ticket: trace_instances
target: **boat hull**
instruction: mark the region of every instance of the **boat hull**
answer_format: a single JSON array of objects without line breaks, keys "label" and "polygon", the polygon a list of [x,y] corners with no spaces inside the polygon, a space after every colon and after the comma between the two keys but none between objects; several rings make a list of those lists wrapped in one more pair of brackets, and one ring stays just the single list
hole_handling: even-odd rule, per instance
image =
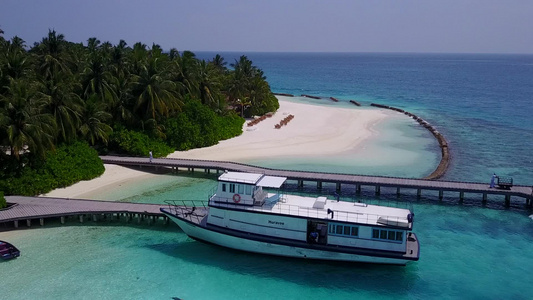
[{"label": "boat hull", "polygon": [[20,252],[16,247],[9,243],[2,241],[0,241],[0,259],[4,260],[8,260],[16,258],[20,256]]},{"label": "boat hull", "polygon": [[279,244],[259,241],[226,234],[209,229],[204,226],[182,219],[171,214],[165,214],[180,227],[189,237],[202,241],[233,249],[255,253],[289,257],[319,260],[354,262],[381,264],[403,265],[412,260],[404,259],[392,258],[330,251]]}]

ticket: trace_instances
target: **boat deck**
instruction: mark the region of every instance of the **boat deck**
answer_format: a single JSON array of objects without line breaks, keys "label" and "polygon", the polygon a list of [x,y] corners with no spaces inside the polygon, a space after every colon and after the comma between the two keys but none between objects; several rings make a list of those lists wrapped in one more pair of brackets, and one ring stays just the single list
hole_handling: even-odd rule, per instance
[{"label": "boat deck", "polygon": [[229,199],[213,197],[211,203],[214,206],[251,211],[256,211],[265,213],[331,220],[345,222],[364,224],[376,226],[389,225],[407,228],[412,228],[408,220],[408,216],[411,212],[407,209],[348,202],[329,199],[325,197],[312,198],[293,195],[269,194],[262,205],[246,206],[235,204]]}]

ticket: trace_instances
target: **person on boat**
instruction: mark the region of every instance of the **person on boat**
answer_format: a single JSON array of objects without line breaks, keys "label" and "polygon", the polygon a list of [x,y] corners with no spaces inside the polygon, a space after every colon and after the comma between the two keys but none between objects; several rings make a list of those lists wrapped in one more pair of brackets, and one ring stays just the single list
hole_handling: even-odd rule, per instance
[{"label": "person on boat", "polygon": [[495,181],[497,177],[498,176],[494,173],[492,176],[490,184],[490,188],[494,188],[495,186]]},{"label": "person on boat", "polygon": [[317,243],[318,243],[318,232],[314,231],[310,233],[310,237],[312,242]]}]

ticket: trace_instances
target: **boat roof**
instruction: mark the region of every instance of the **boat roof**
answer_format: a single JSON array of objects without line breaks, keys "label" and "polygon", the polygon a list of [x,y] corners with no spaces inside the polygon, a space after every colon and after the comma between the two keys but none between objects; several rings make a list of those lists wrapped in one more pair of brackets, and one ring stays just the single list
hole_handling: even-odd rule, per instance
[{"label": "boat roof", "polygon": [[238,183],[252,184],[258,186],[276,188],[280,188],[281,186],[287,179],[286,177],[268,176],[263,174],[255,173],[233,172],[225,172],[217,179],[220,181]]}]

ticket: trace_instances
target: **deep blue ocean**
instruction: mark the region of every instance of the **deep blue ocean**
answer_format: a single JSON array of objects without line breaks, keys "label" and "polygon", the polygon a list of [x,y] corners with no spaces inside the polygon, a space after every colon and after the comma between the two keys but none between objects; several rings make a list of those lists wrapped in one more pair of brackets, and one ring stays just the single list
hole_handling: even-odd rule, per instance
[{"label": "deep blue ocean", "polygon": [[[421,243],[421,259],[404,267],[319,262],[264,256],[234,251],[190,240],[177,226],[158,224],[151,226],[119,222],[79,223],[72,219],[65,225],[50,223],[43,227],[0,233],[0,240],[10,240],[22,250],[22,256],[16,260],[0,263],[0,299],[170,299],[177,297],[184,299],[532,299],[533,293],[530,288],[533,268],[533,220],[527,217],[533,213],[524,207],[524,199],[513,199],[511,208],[504,208],[499,197],[489,197],[488,205],[482,205],[478,195],[472,195],[459,205],[458,195],[446,194],[444,201],[438,201],[437,194],[427,193],[419,200],[407,191],[398,200],[394,191],[386,191],[378,198],[369,190],[358,196],[346,191],[342,196],[348,200],[354,197],[366,202],[398,201],[412,205],[416,214],[414,229]],[[273,92],[336,97],[344,101],[355,100],[366,106],[373,102],[398,107],[416,114],[433,124],[449,140],[452,156],[451,166],[443,179],[465,181],[488,182],[492,173],[514,177],[515,184],[533,185],[533,55],[420,54],[322,53],[243,53],[265,72]],[[217,176],[198,172],[194,174],[163,175],[100,196],[108,200],[161,203],[167,199],[205,199]],[[299,190],[289,185],[289,192],[316,194],[317,190],[312,186]],[[234,62],[242,53],[220,53],[228,63]],[[199,58],[210,59],[217,53],[196,53]],[[324,186],[323,193],[332,193],[335,186]],[[379,170],[388,176],[393,170]],[[412,131],[420,130],[415,122]]]}]

